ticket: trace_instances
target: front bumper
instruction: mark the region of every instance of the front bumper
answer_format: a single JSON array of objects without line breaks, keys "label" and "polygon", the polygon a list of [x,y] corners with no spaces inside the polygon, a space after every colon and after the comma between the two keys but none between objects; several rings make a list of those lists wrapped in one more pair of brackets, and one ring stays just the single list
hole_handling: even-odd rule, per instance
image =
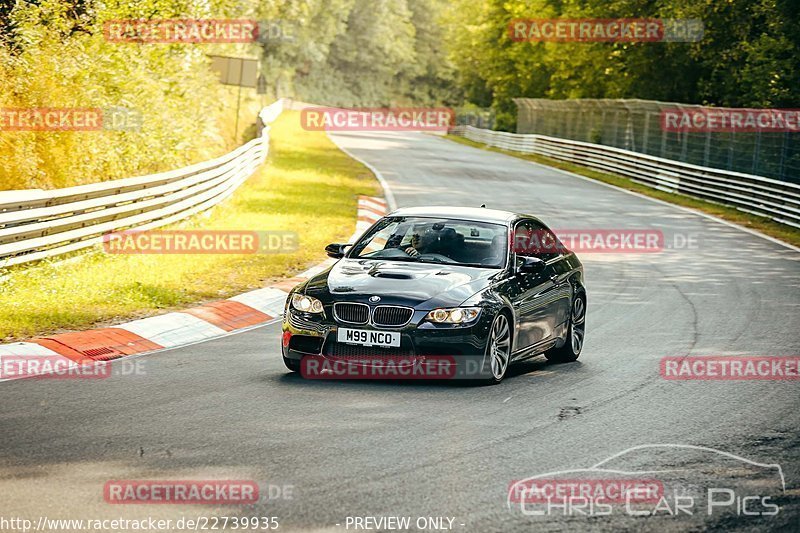
[{"label": "front bumper", "polygon": [[[326,309],[326,317],[299,312],[287,306],[282,327],[282,353],[285,358],[300,362],[304,356],[316,356],[335,360],[370,361],[395,360],[399,358],[416,359],[451,357],[461,361],[473,361],[472,368],[482,367],[493,314],[484,309],[476,322],[468,326],[456,326],[445,324],[433,324],[424,319],[428,311],[415,311],[410,322],[401,328],[386,328],[369,325],[353,325],[337,322]],[[337,342],[338,327],[371,330],[400,332],[401,346],[397,348],[369,347]]]}]

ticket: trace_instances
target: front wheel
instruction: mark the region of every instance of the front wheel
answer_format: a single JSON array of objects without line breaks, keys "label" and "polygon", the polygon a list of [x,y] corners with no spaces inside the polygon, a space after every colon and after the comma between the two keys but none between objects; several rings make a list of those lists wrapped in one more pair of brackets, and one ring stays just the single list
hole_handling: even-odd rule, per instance
[{"label": "front wheel", "polygon": [[586,302],[584,294],[577,294],[573,301],[567,338],[565,344],[559,348],[555,348],[545,352],[545,356],[548,360],[557,363],[577,361],[583,347],[585,335]]},{"label": "front wheel", "polygon": [[488,341],[484,369],[489,375],[484,384],[496,384],[501,382],[505,375],[510,361],[511,353],[511,330],[508,318],[504,313],[499,313],[495,318],[492,324]]}]

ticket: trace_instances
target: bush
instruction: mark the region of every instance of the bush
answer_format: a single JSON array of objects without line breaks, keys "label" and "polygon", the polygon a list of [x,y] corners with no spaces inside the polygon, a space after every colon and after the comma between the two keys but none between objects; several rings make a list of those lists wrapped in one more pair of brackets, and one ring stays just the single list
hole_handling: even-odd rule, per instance
[{"label": "bush", "polygon": [[[141,114],[141,128],[137,131],[49,131],[29,132],[0,130],[0,189],[53,188],[145,174],[175,168],[220,155],[237,144],[232,135],[232,113],[229,105],[234,92],[218,83],[209,68],[206,54],[211,52],[207,45],[114,43],[104,40],[102,21],[141,16],[128,7],[115,7],[113,2],[98,4],[72,0],[44,0],[37,4],[18,2],[2,25],[6,30],[0,44],[0,108],[68,107],[73,108],[125,108]],[[169,1],[150,6],[152,19],[178,16]],[[242,111],[243,125],[254,118],[253,108]]]}]

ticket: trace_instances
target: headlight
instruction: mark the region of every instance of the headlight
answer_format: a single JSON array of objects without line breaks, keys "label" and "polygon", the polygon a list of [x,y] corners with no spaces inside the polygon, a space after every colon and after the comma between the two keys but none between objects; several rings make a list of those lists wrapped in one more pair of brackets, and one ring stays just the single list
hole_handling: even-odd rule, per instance
[{"label": "headlight", "polygon": [[459,307],[461,308],[436,309],[428,313],[426,317],[429,321],[436,323],[465,324],[474,321],[479,316],[481,308],[477,307]]},{"label": "headlight", "polygon": [[292,307],[297,310],[308,313],[323,313],[323,306],[321,301],[312,297],[295,293],[292,297]]}]

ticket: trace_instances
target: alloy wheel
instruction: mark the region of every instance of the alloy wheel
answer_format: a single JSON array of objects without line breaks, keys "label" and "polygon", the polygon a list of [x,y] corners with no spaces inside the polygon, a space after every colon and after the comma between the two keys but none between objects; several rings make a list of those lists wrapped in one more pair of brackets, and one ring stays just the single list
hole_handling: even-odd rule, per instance
[{"label": "alloy wheel", "polygon": [[496,380],[500,380],[504,375],[508,366],[510,355],[510,329],[508,320],[504,314],[499,314],[495,319],[491,330],[489,346],[489,352],[492,376]]},{"label": "alloy wheel", "polygon": [[576,355],[580,354],[584,342],[586,305],[582,297],[576,297],[573,304],[572,316],[571,337],[570,341],[571,343],[573,353]]}]

